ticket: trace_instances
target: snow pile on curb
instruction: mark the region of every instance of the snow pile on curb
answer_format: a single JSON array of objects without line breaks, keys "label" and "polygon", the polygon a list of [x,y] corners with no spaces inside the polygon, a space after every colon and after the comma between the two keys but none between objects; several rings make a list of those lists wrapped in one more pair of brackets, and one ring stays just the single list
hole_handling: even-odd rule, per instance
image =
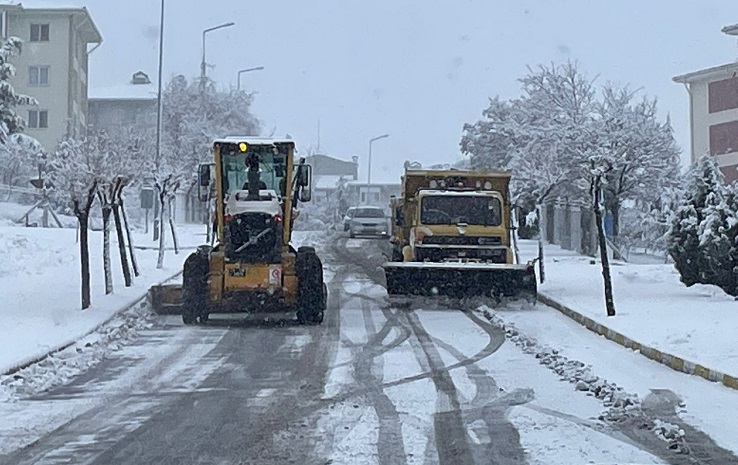
[{"label": "snow pile on curb", "polygon": [[637,394],[629,393],[615,383],[598,377],[592,372],[591,367],[575,360],[571,360],[560,354],[558,350],[539,345],[535,339],[521,334],[513,324],[507,323],[487,306],[481,306],[478,310],[495,326],[505,331],[506,338],[520,348],[524,353],[532,355],[542,364],[559,375],[560,379],[574,384],[576,390],[584,392],[589,396],[593,396],[602,401],[607,410],[599,416],[599,420],[612,424],[637,421],[642,424],[642,428],[651,430],[657,437],[667,442],[670,450],[683,454],[688,454],[689,450],[684,439],[685,434],[683,429],[676,425],[652,418],[642,409],[641,402]]},{"label": "snow pile on curb", "polygon": [[73,378],[82,374],[99,363],[110,353],[118,350],[124,345],[132,341],[141,330],[151,328],[153,324],[153,314],[146,302],[142,301],[117,315],[88,335],[65,349],[51,354],[40,361],[14,373],[0,377],[0,402],[12,402],[24,397],[28,397],[61,385],[69,383]]}]

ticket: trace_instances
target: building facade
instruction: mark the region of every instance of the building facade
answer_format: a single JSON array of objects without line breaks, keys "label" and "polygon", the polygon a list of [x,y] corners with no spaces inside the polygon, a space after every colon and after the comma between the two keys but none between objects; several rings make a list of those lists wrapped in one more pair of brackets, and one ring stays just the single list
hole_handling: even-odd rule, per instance
[{"label": "building facade", "polygon": [[88,117],[88,127],[92,130],[102,130],[111,131],[129,128],[155,129],[156,125],[157,111],[157,88],[151,81],[146,73],[140,71],[135,73],[127,84],[108,88],[94,88],[90,90]]},{"label": "building facade", "polygon": [[[727,182],[738,180],[738,63],[730,63],[674,77],[674,81],[685,86],[689,94],[691,145],[690,150],[692,163],[702,155],[709,154],[717,157],[718,162]],[[738,35],[738,25],[722,28],[727,35]]]},{"label": "building facade", "polygon": [[38,101],[38,106],[19,109],[27,124],[26,133],[39,141],[46,150],[53,150],[61,139],[67,135],[78,137],[85,134],[87,126],[88,96],[88,56],[94,48],[90,49],[90,44],[101,44],[102,37],[86,8],[29,8],[19,4],[0,4],[0,27],[3,37],[14,36],[23,40],[22,54],[11,59],[17,73],[11,81],[17,93],[29,95]]}]

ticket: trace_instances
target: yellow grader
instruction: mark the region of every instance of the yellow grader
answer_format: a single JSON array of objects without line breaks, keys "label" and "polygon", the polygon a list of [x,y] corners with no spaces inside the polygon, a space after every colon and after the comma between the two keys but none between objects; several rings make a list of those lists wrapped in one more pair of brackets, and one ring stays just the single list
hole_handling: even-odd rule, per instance
[{"label": "yellow grader", "polygon": [[185,324],[206,323],[211,313],[250,313],[295,312],[301,324],[321,324],[326,306],[327,289],[323,281],[322,264],[313,247],[302,246],[297,250],[290,244],[298,203],[311,201],[311,167],[302,160],[295,164],[295,143],[290,140],[228,137],[214,141],[212,149],[214,163],[201,165],[198,174],[199,193],[202,201],[214,194],[214,246],[202,245],[184,263],[182,285],[157,286],[151,289],[150,298],[155,307],[179,307]]}]

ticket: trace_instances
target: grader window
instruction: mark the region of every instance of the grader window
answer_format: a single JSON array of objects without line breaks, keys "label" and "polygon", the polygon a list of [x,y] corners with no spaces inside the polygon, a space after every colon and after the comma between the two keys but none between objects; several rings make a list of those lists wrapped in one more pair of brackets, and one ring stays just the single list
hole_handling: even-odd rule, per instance
[{"label": "grader window", "polygon": [[276,150],[273,146],[262,146],[250,145],[246,152],[239,151],[237,145],[225,146],[221,149],[221,158],[223,177],[223,193],[230,194],[236,191],[248,189],[248,160],[250,156],[257,156],[260,176],[259,188],[263,190],[273,190],[283,195],[284,178],[286,171],[286,148],[280,148]]}]

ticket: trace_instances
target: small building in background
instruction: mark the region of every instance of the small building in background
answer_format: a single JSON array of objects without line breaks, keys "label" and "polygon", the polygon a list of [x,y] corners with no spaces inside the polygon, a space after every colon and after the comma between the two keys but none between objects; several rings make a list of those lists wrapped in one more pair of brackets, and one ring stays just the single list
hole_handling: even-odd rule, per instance
[{"label": "small building in background", "polygon": [[338,204],[340,193],[350,181],[355,181],[358,177],[358,157],[354,156],[351,161],[343,160],[325,155],[320,154],[316,154],[306,157],[306,163],[312,166],[313,174],[313,201],[316,206],[324,205],[333,201]]},{"label": "small building in background", "polygon": [[15,36],[23,41],[22,54],[9,59],[16,68],[16,75],[10,80],[17,93],[33,96],[39,105],[20,109],[21,114],[27,123],[25,132],[39,141],[46,151],[54,150],[59,141],[66,136],[80,137],[86,134],[88,114],[88,55],[102,43],[102,37],[87,9],[83,7],[54,6],[54,2],[7,1],[0,4],[0,32],[3,37]]},{"label": "small building in background", "polygon": [[[738,180],[738,61],[673,77],[674,81],[685,85],[689,93],[691,145],[690,150],[692,163],[701,156],[708,153],[716,157],[727,182]],[[723,33],[733,36],[738,36],[738,24],[722,28]]]},{"label": "small building in background", "polygon": [[135,72],[128,82],[117,86],[104,88],[94,88],[90,90],[89,107],[89,130],[99,130],[114,131],[124,129],[145,129],[152,130],[156,127],[157,107],[157,87],[152,82],[147,74],[142,71]]}]

